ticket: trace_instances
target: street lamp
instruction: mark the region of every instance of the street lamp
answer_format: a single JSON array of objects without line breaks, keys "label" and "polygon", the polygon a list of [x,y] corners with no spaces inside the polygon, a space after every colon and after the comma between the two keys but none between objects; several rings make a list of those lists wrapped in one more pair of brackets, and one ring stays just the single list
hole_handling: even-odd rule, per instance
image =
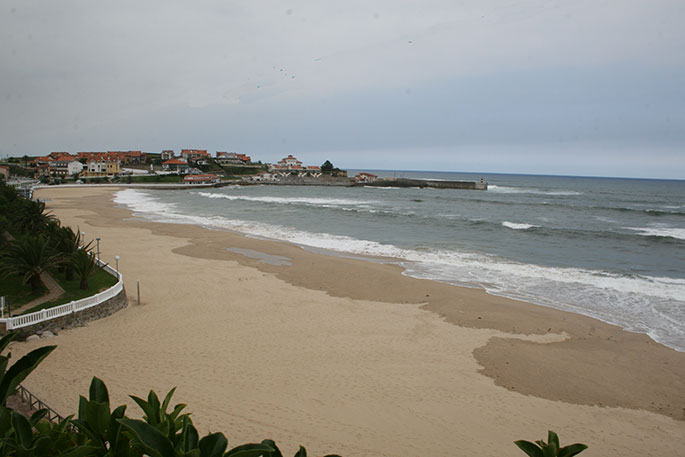
[{"label": "street lamp", "polygon": [[118,255],[115,256],[116,268],[117,274],[117,278],[118,280],[120,275],[119,272],[118,263],[120,259],[120,256]]},{"label": "street lamp", "polygon": [[99,245],[100,241],[100,237],[96,237],[97,251],[97,259],[99,262],[100,258],[100,249]]}]

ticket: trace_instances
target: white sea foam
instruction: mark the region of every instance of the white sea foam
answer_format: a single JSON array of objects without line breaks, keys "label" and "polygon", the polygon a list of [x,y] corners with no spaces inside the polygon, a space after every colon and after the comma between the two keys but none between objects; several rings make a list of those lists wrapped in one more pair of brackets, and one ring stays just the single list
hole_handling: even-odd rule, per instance
[{"label": "white sea foam", "polygon": [[492,184],[488,186],[488,190],[495,193],[512,194],[532,194],[539,195],[562,196],[566,196],[581,195],[581,192],[573,191],[550,191],[539,189],[518,187],[500,186]]},{"label": "white sea foam", "polygon": [[639,232],[638,234],[644,236],[667,237],[683,240],[685,240],[685,228],[667,227],[659,227],[655,226],[653,227],[645,227],[641,228],[637,227],[625,227],[627,229]]},{"label": "white sea foam", "polygon": [[536,225],[535,225],[523,223],[515,223],[507,221],[505,221],[501,224],[505,227],[516,230],[525,230],[538,227],[540,226]]},{"label": "white sea foam", "polygon": [[177,212],[175,206],[159,202],[142,191],[127,190],[118,192],[115,201],[128,206],[138,214],[162,222],[193,224],[215,229],[226,229],[241,232],[247,235],[285,241],[300,245],[347,253],[394,258],[405,268],[405,275],[456,284],[469,284],[483,288],[490,293],[510,297],[591,316],[633,331],[646,333],[656,340],[685,352],[685,330],[682,324],[685,319],[685,279],[679,279],[633,275],[629,276],[578,268],[560,268],[521,263],[482,253],[441,250],[427,250],[405,249],[389,244],[337,235],[311,232],[272,224],[230,219],[220,216],[194,216]]},{"label": "white sea foam", "polygon": [[176,205],[171,203],[163,203],[149,197],[144,191],[133,189],[127,189],[117,192],[115,195],[114,202],[128,207],[136,213],[141,213],[141,215],[150,214],[161,214],[172,211],[176,208]]},{"label": "white sea foam", "polygon": [[282,197],[264,196],[229,195],[221,193],[199,192],[197,194],[207,198],[218,199],[225,199],[233,201],[245,201],[267,203],[292,204],[304,204],[316,206],[357,205],[374,203],[373,201],[369,201],[350,199],[328,198],[306,197],[290,197],[286,198]]}]

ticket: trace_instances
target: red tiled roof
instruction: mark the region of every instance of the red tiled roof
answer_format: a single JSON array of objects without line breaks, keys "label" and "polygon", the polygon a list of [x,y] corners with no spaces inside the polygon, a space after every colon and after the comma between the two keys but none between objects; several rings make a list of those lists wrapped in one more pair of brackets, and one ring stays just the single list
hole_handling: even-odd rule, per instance
[{"label": "red tiled roof", "polygon": [[163,164],[181,164],[185,165],[189,164],[185,161],[180,159],[173,159],[163,162]]},{"label": "red tiled roof", "polygon": [[191,149],[182,149],[181,152],[183,154],[191,154],[204,155],[208,156],[207,150]]}]

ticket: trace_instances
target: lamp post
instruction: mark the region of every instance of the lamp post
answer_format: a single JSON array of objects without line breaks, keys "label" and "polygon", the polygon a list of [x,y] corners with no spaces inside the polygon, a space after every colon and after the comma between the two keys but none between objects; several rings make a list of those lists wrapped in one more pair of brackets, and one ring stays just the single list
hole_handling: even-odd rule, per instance
[{"label": "lamp post", "polygon": [[117,278],[118,280],[120,276],[119,272],[118,263],[120,259],[120,256],[118,255],[116,255],[115,258],[116,266]]},{"label": "lamp post", "polygon": [[99,245],[100,241],[100,237],[96,237],[97,253],[97,259],[99,262],[100,258],[100,247]]}]

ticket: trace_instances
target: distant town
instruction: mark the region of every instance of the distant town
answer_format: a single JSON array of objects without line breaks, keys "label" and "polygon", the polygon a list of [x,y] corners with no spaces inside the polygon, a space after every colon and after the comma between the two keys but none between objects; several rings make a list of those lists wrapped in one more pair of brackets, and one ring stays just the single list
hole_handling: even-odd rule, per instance
[{"label": "distant town", "polygon": [[45,184],[90,183],[159,183],[193,185],[219,185],[223,183],[253,183],[321,185],[352,185],[373,182],[378,177],[370,173],[360,173],[353,177],[348,177],[347,172],[336,167],[328,160],[320,165],[306,165],[291,154],[275,163],[254,162],[249,155],[234,152],[216,151],[214,157],[205,149],[182,149],[178,155],[174,150],[163,150],[159,153],[136,150],[96,152],[52,152],[46,156],[32,157],[12,157],[0,163],[0,175],[8,181],[14,178],[17,182],[28,179]]}]

